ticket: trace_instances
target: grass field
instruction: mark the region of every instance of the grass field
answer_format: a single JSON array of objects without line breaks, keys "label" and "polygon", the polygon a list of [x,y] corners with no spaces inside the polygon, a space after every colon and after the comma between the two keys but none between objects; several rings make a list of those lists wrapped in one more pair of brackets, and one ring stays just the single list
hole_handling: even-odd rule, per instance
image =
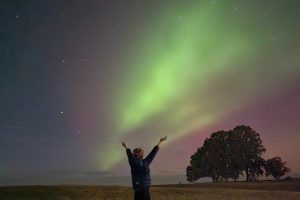
[{"label": "grass field", "polygon": [[[300,199],[300,181],[292,181],[290,182],[261,182],[251,183],[239,182],[235,183],[231,182],[227,183],[208,183],[173,185],[169,185],[153,186],[151,189],[152,200],[215,200],[219,199],[226,200],[260,200],[258,199],[275,200],[280,199],[293,200]],[[0,187],[0,200],[101,200],[126,200],[133,199],[133,193],[130,187],[106,186],[10,186],[8,187]]]}]

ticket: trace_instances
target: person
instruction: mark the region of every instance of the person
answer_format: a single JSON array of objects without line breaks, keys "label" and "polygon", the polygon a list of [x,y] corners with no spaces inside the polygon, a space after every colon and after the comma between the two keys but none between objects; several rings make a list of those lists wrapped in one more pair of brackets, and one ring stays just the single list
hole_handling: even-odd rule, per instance
[{"label": "person", "polygon": [[150,197],[149,188],[151,185],[150,169],[149,168],[150,165],[157,153],[159,149],[159,145],[167,139],[166,135],[165,137],[161,137],[157,145],[155,145],[151,152],[145,157],[147,158],[143,158],[144,152],[144,150],[140,148],[135,148],[132,153],[130,149],[126,146],[125,142],[122,142],[122,146],[124,146],[126,150],[126,152],[128,159],[129,164],[131,168],[132,184],[134,192],[134,200],[150,200]]}]

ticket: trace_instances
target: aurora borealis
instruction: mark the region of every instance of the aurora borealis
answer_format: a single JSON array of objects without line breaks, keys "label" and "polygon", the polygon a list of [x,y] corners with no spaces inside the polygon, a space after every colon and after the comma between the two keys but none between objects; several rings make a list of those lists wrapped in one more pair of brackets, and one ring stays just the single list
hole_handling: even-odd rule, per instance
[{"label": "aurora borealis", "polygon": [[[300,174],[300,163],[297,158],[300,122],[300,53],[299,40],[300,30],[299,13],[300,3],[296,1],[199,0],[141,1],[104,0],[100,1],[33,1],[26,3],[11,1],[1,2],[1,47],[3,64],[1,68],[0,139],[4,148],[0,149],[0,175],[6,180],[22,177],[23,182],[35,174],[42,177],[48,174],[63,176],[63,183],[78,175],[85,184],[93,174],[103,178],[113,176],[111,183],[119,183],[118,176],[129,175],[125,154],[120,144],[124,139],[131,148],[138,146],[145,148],[146,154],[161,136],[168,135],[168,142],[162,146],[160,153],[152,168],[153,173],[162,177],[184,175],[190,156],[213,131],[228,130],[240,124],[249,125],[260,133],[267,150],[266,156],[278,155],[288,162],[294,175]],[[50,180],[55,183],[55,178]]]}]

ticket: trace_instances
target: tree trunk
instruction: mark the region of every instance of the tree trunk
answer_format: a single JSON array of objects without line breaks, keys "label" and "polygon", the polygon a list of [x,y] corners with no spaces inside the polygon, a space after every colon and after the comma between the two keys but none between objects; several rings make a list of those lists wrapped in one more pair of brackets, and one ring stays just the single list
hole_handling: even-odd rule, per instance
[{"label": "tree trunk", "polygon": [[215,182],[213,183],[218,182],[218,178],[216,176],[212,176],[212,181]]},{"label": "tree trunk", "polygon": [[249,182],[249,173],[248,168],[245,170],[246,174],[246,181]]}]

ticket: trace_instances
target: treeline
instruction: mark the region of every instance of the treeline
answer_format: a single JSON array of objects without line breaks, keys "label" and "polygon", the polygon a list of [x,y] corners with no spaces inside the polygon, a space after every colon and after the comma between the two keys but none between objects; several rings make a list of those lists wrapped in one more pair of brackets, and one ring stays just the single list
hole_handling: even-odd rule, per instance
[{"label": "treeline", "polygon": [[266,160],[262,158],[262,154],[266,152],[259,134],[254,130],[251,127],[242,125],[236,127],[232,130],[215,132],[211,134],[210,138],[206,138],[202,147],[197,150],[191,157],[190,164],[186,169],[186,174],[188,182],[193,182],[203,177],[211,177],[213,182],[224,181],[231,179],[235,181],[242,175],[246,175],[246,181],[252,181],[256,180],[258,176],[264,175],[268,176],[272,175],[277,180],[291,170],[286,166],[286,162],[283,162],[280,157],[276,157]]}]

